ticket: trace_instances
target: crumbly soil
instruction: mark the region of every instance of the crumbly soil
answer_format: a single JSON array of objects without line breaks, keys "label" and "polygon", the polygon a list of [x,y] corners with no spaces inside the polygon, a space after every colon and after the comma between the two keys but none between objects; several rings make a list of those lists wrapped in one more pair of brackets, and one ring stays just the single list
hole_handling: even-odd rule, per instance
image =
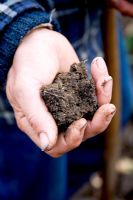
[{"label": "crumbly soil", "polygon": [[79,119],[83,117],[87,119],[91,119],[98,107],[96,95],[96,90],[94,82],[92,78],[89,81],[85,66],[85,62],[79,62],[81,63],[76,63],[72,64],[69,72],[65,73],[59,73],[56,77],[52,84],[45,86],[44,85],[41,89],[41,95],[45,103],[56,122],[58,126],[59,132],[65,131],[70,124],[74,121]]}]

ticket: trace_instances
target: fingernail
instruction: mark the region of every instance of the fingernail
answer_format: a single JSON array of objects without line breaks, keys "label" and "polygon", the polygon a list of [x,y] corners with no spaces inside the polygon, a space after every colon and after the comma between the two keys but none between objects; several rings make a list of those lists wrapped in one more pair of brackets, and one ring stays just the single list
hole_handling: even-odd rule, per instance
[{"label": "fingernail", "polygon": [[103,71],[106,69],[106,64],[102,57],[98,57],[93,60],[93,61],[97,66],[98,70]]},{"label": "fingernail", "polygon": [[105,78],[102,84],[104,92],[106,96],[110,95],[110,89],[112,88],[112,84],[109,83],[112,81],[112,77],[110,76],[109,76]]},{"label": "fingernail", "polygon": [[47,148],[49,144],[49,140],[47,134],[45,132],[41,132],[39,138],[40,136],[40,142],[41,150],[43,151]]},{"label": "fingernail", "polygon": [[106,116],[108,117],[106,118],[108,122],[109,121],[110,121],[116,112],[116,108],[113,104],[110,110],[110,114]]}]

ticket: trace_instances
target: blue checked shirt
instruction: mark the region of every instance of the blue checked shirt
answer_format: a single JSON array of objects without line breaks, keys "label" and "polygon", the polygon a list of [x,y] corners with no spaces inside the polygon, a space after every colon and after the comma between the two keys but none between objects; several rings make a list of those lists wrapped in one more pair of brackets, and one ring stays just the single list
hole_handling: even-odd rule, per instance
[{"label": "blue checked shirt", "polygon": [[[102,45],[101,32],[100,27],[101,11],[96,4],[95,8],[95,12],[92,13],[88,11],[93,8],[93,10],[95,6],[85,0],[83,1],[70,0],[66,1],[57,0],[53,1],[44,1],[22,0],[0,0],[0,78],[0,124],[3,123],[14,124],[14,116],[11,108],[6,97],[5,90],[5,83],[7,74],[12,62],[14,54],[21,40],[25,35],[29,31],[33,28],[40,24],[45,23],[51,22],[54,30],[59,31],[59,27],[58,22],[59,22],[61,28],[61,32],[68,38],[73,45],[78,54],[81,59],[88,59],[88,71],[89,69],[89,65],[92,59],[96,56],[103,56]],[[55,10],[53,14],[51,18],[51,11]]]}]

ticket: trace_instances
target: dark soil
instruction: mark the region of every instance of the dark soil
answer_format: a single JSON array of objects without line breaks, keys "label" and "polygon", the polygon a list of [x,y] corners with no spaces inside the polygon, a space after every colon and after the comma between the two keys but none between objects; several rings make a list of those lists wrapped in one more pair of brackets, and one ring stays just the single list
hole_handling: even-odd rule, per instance
[{"label": "dark soil", "polygon": [[52,84],[45,86],[44,85],[41,89],[41,95],[50,112],[55,120],[58,126],[59,132],[65,131],[70,124],[74,121],[79,119],[83,117],[87,119],[91,119],[98,107],[96,95],[95,85],[93,79],[88,80],[88,77],[84,62],[77,63],[79,64],[74,63],[70,68],[70,72],[66,73],[59,73]]}]

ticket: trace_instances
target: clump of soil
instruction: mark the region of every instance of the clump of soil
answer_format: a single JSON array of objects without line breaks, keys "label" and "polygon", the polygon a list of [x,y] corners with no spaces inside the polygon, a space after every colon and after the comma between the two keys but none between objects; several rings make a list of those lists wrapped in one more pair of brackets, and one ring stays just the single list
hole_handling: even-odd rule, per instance
[{"label": "clump of soil", "polygon": [[79,119],[83,117],[87,119],[91,119],[98,107],[96,95],[96,91],[95,86],[93,79],[88,80],[88,77],[87,72],[85,66],[85,62],[80,62],[79,64],[75,63],[71,65],[70,72],[64,73],[59,73],[56,77],[52,84],[45,86],[44,85],[41,89],[41,95],[45,103],[56,122],[58,126],[59,132],[65,131],[70,124],[74,121]]}]

